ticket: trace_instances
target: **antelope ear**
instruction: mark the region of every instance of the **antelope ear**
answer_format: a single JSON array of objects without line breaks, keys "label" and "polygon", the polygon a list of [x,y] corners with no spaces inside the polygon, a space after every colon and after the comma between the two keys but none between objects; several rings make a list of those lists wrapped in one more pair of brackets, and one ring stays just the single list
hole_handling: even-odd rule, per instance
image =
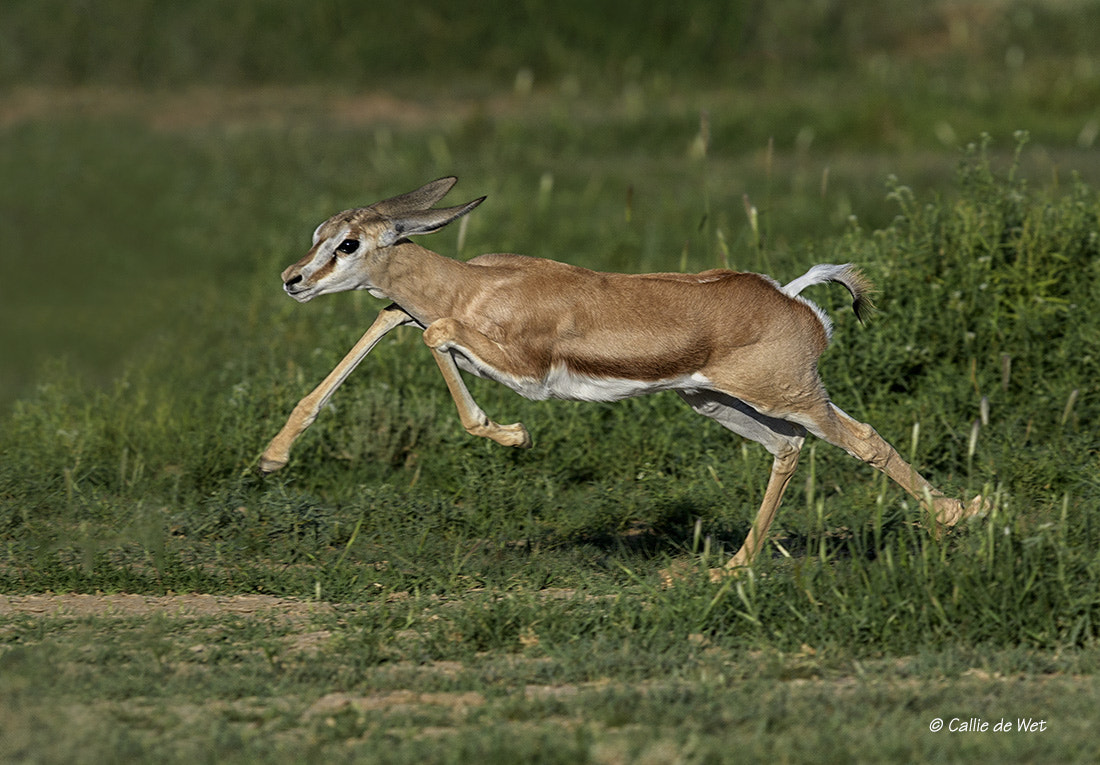
[{"label": "antelope ear", "polygon": [[457,178],[452,176],[438,179],[413,191],[390,198],[371,205],[371,209],[382,215],[389,217],[394,217],[413,212],[426,210],[443,198],[457,182]]},{"label": "antelope ear", "polygon": [[487,198],[483,196],[468,203],[455,207],[421,210],[391,217],[390,224],[381,242],[382,246],[389,246],[401,238],[414,235],[427,234],[437,231],[448,224],[471,211]]}]

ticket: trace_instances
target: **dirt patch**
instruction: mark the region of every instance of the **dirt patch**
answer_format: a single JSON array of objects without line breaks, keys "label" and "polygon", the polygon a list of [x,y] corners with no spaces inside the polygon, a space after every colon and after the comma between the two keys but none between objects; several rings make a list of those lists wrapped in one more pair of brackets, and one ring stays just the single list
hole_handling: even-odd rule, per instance
[{"label": "dirt patch", "polygon": [[316,701],[307,711],[307,715],[329,715],[347,709],[363,712],[383,710],[388,711],[398,710],[413,711],[420,706],[435,706],[461,711],[482,706],[486,703],[484,696],[477,691],[453,692],[428,692],[420,693],[409,690],[396,690],[387,692],[361,695],[340,692],[326,694]]},{"label": "dirt patch", "polygon": [[263,595],[245,595],[223,596],[200,594],[185,594],[162,596],[154,596],[127,594],[43,594],[39,595],[12,596],[0,595],[0,617],[18,615],[60,618],[111,617],[138,617],[157,613],[176,618],[192,618],[230,614],[253,615],[276,615],[301,618],[332,610],[329,604],[288,599]]},{"label": "dirt patch", "polygon": [[326,124],[353,127],[380,125],[408,128],[421,128],[465,121],[475,115],[512,113],[519,109],[521,100],[507,95],[481,99],[440,96],[411,99],[398,97],[383,91],[352,93],[328,93],[314,88],[267,88],[245,89],[192,88],[176,92],[83,87],[70,89],[18,88],[8,93],[0,104],[0,128],[25,122],[63,117],[135,119],[165,132],[205,128],[216,125],[225,128],[282,125],[308,120],[323,119]]}]

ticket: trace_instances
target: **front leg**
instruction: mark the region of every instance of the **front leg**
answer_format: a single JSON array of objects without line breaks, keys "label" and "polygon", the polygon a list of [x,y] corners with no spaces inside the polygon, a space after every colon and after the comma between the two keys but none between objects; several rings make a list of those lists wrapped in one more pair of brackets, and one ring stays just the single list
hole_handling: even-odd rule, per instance
[{"label": "front leg", "polygon": [[424,340],[431,350],[457,408],[463,427],[472,435],[488,438],[506,446],[529,448],[532,443],[529,433],[521,423],[501,425],[490,420],[472,397],[461,376],[450,349],[459,339],[460,333],[468,341],[470,333],[475,333],[488,344],[493,341],[451,319],[441,319],[431,324],[424,332]]},{"label": "front leg", "polygon": [[261,471],[268,473],[282,468],[288,461],[290,448],[295,440],[310,426],[336,389],[340,386],[383,336],[398,326],[417,323],[412,317],[396,305],[392,305],[382,310],[372,325],[350,351],[324,380],[297,404],[285,425],[269,444],[261,456],[259,464]]}]

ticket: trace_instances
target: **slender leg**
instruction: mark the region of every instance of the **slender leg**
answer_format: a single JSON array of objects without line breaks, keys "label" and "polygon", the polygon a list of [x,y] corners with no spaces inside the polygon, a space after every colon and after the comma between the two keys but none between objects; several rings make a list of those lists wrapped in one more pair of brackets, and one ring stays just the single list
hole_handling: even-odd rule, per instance
[{"label": "slender leg", "polygon": [[[680,395],[696,412],[712,418],[731,431],[762,444],[774,457],[772,469],[763,500],[743,545],[725,566],[727,570],[748,565],[763,547],[783,494],[797,466],[806,431],[798,424],[766,416],[734,397],[710,391],[691,392],[677,391]],[[715,576],[725,573],[720,570],[711,573]]]},{"label": "slender leg", "polygon": [[456,339],[454,335],[458,323],[451,320],[441,320],[430,325],[424,334],[425,343],[429,345],[457,408],[460,419],[465,430],[472,435],[488,438],[502,445],[523,448],[529,448],[532,442],[529,433],[521,423],[501,425],[490,420],[474,400],[461,377],[450,348]]},{"label": "slender leg", "polygon": [[[851,454],[886,474],[935,515],[938,523],[949,526],[981,511],[985,501],[978,495],[965,505],[959,500],[945,496],[923,477],[910,465],[870,426],[852,418],[830,402],[824,404],[824,413],[812,418],[796,418],[812,433],[844,449]],[[930,500],[932,507],[926,507]]]},{"label": "slender leg", "polygon": [[727,570],[749,565],[762,548],[767,538],[768,531],[774,518],[783,494],[798,464],[800,451],[794,451],[785,455],[777,455],[774,459],[770,477],[763,501],[751,528],[742,546],[726,565]]},{"label": "slender leg", "polygon": [[261,456],[259,465],[262,472],[272,472],[281,468],[288,462],[290,449],[294,441],[310,426],[336,389],[340,386],[383,336],[398,326],[416,322],[407,313],[394,304],[382,310],[372,325],[350,351],[319,385],[296,405],[285,425],[269,444]]}]

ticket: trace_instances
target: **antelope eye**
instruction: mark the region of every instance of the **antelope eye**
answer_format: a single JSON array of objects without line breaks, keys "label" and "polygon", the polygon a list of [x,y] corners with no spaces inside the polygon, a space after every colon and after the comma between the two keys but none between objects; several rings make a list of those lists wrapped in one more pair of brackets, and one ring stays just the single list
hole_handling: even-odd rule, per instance
[{"label": "antelope eye", "polygon": [[360,242],[356,239],[345,239],[337,246],[336,250],[341,253],[346,254],[352,254],[359,248]]}]

